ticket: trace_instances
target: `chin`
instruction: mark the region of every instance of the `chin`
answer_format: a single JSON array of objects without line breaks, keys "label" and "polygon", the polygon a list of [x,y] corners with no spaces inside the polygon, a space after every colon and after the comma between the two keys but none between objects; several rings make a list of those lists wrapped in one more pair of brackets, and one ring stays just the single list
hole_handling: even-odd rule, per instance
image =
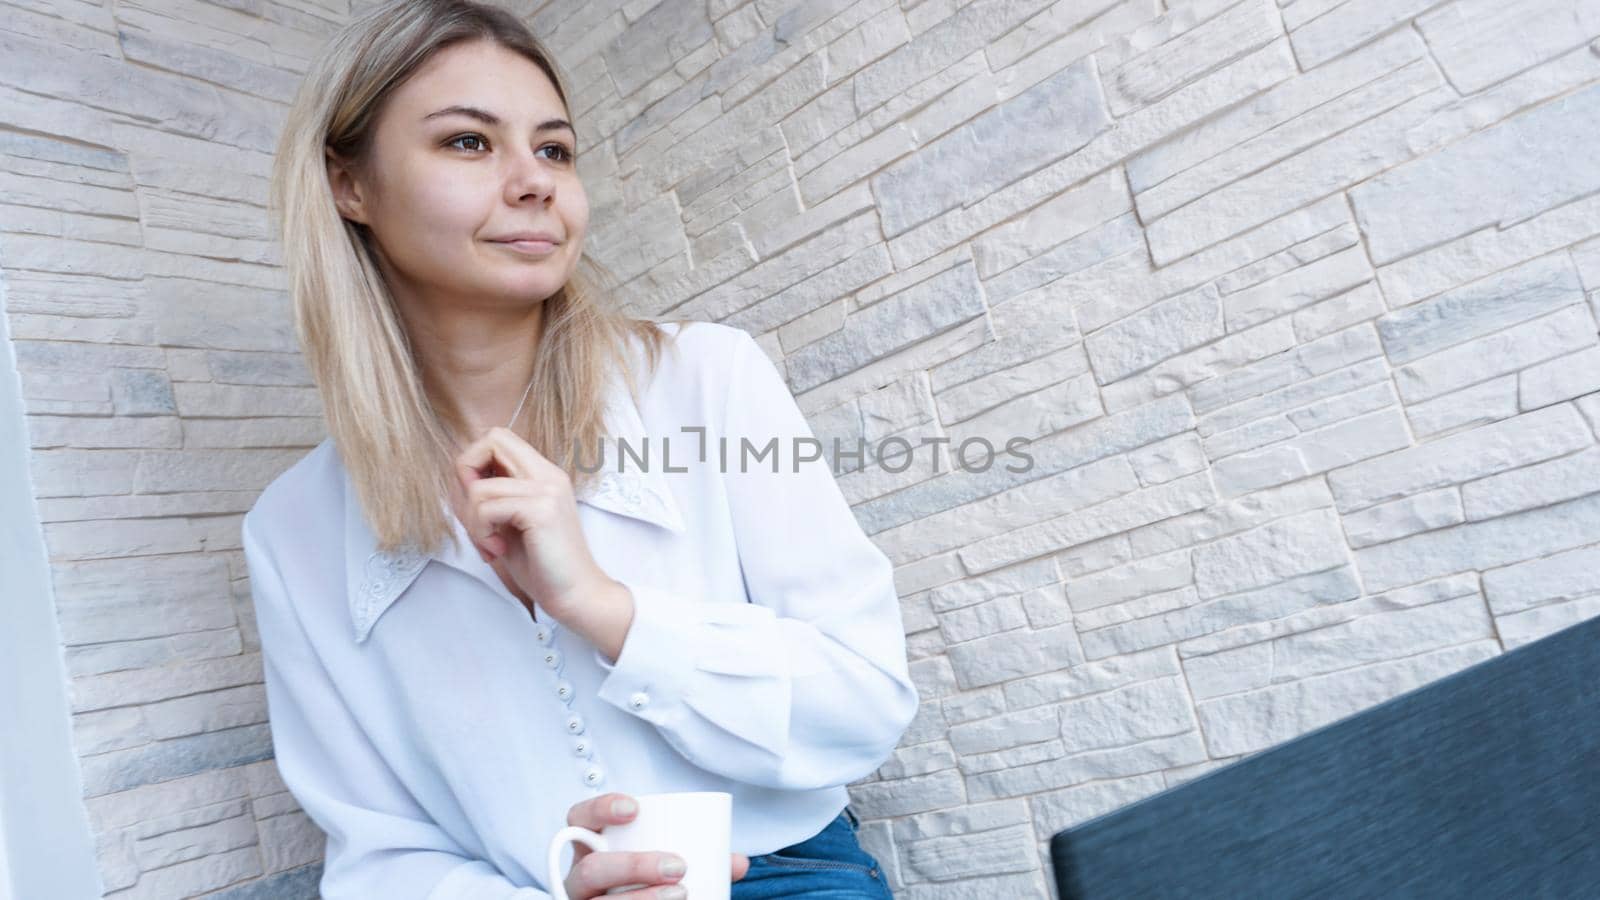
[{"label": "chin", "polygon": [[534,279],[525,278],[510,280],[501,286],[505,293],[512,297],[525,301],[529,298],[540,300],[546,299],[558,292],[564,284],[564,280],[553,278],[546,277]]}]

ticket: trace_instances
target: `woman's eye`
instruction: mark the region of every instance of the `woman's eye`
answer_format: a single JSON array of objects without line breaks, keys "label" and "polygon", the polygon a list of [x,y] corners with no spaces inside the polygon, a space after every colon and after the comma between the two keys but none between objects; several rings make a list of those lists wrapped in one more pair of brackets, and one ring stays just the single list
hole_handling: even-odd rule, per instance
[{"label": "woman's eye", "polygon": [[[484,149],[487,145],[483,136],[476,134],[464,134],[453,138],[447,142],[447,146],[455,147],[472,152]],[[561,144],[549,144],[538,149],[542,151],[555,151],[548,158],[558,162],[571,162],[574,154]],[[475,146],[461,146],[464,141],[475,142]]]}]

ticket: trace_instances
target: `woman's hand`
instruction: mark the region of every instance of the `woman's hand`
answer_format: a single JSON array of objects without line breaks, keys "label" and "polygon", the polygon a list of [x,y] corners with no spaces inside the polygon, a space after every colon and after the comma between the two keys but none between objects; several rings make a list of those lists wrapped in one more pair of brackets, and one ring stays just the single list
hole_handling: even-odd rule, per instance
[{"label": "woman's hand", "polygon": [[593,559],[579,521],[572,482],[565,471],[545,457],[516,433],[504,427],[494,427],[455,457],[456,474],[466,494],[463,522],[485,561],[500,559],[519,588],[561,621],[587,598],[612,595],[603,590],[616,585]]},{"label": "woman's hand", "polygon": [[[683,873],[664,875],[661,868],[664,863],[684,860],[675,854],[651,851],[594,851],[575,843],[572,867],[563,882],[571,900],[590,900],[617,886],[641,884],[647,888],[611,895],[642,900],[670,900],[684,895],[662,892],[682,879]],[[625,813],[616,813],[612,804],[617,801],[631,802],[632,798],[623,793],[613,792],[579,802],[569,809],[567,822],[600,833],[605,826],[630,822],[636,813],[637,805]],[[749,869],[749,858],[744,854],[732,853],[730,881],[739,881]]]}]

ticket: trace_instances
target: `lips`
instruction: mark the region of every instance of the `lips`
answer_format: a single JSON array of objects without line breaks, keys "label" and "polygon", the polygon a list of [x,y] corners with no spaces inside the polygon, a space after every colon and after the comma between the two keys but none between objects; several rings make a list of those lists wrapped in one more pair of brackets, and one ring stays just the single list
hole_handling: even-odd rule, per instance
[{"label": "lips", "polygon": [[513,252],[530,258],[541,259],[553,257],[558,247],[558,243],[547,239],[513,239],[490,241],[497,243]]},{"label": "lips", "polygon": [[552,244],[559,244],[560,240],[554,235],[548,232],[529,231],[512,233],[491,240],[495,242],[507,243],[524,242],[540,242]]}]

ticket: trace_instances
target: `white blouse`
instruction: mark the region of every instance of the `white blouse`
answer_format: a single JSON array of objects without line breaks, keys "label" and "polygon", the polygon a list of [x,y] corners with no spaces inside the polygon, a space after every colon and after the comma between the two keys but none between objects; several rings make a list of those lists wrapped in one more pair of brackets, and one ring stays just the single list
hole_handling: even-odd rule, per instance
[{"label": "white blouse", "polygon": [[[561,877],[573,856],[566,848],[560,873],[545,872],[545,848],[575,802],[606,792],[728,791],[733,797],[732,850],[761,855],[808,838],[838,815],[849,799],[845,785],[871,774],[887,759],[918,709],[891,564],[860,528],[824,460],[796,463],[795,437],[814,437],[775,366],[748,333],[716,322],[657,325],[676,337],[635,404],[619,380],[608,394],[605,476],[578,500],[580,523],[597,564],[633,592],[635,616],[615,664],[535,606],[537,621],[484,562],[441,497],[462,546],[435,554],[380,553],[330,438],[273,480],[244,518],[242,536],[257,616],[273,744],[284,783],[328,838],[320,891],[329,900],[546,898],[547,877]],[[752,447],[740,472],[741,436]],[[756,456],[776,436],[777,455]],[[620,439],[648,465],[617,448]]]}]

